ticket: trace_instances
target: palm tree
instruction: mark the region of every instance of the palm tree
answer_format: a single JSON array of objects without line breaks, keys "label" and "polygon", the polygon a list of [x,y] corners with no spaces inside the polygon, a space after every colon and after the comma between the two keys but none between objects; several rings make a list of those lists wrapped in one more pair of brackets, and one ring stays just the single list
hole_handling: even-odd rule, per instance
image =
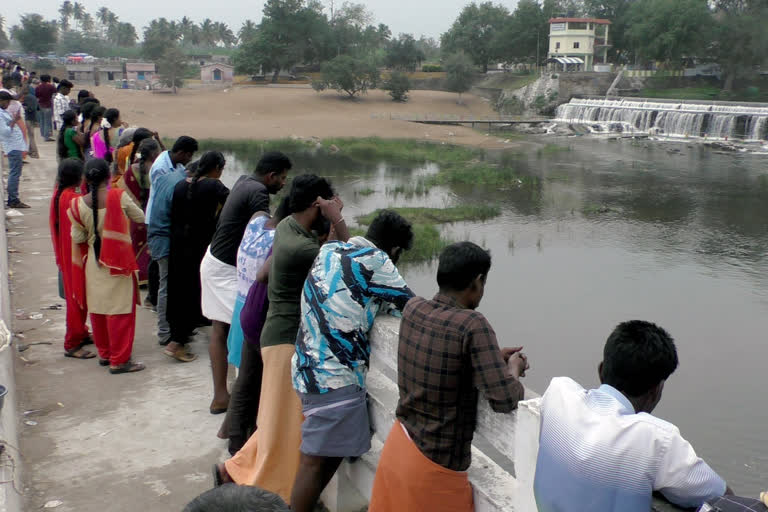
[{"label": "palm tree", "polygon": [[223,23],[219,23],[218,32],[218,37],[221,42],[228,48],[230,48],[236,44],[237,40],[232,30],[228,26],[227,24],[222,22]]},{"label": "palm tree", "polygon": [[182,44],[186,46],[192,43],[193,38],[196,27],[196,25],[188,16],[184,16],[179,23],[179,27],[181,32],[182,40]]},{"label": "palm tree", "polygon": [[76,22],[80,22],[83,18],[86,12],[84,6],[78,2],[74,2],[72,6],[72,16]]},{"label": "palm tree", "polygon": [[84,12],[81,18],[81,28],[83,32],[88,33],[92,31],[94,27],[94,21],[92,16],[88,12]]},{"label": "palm tree", "polygon": [[64,1],[59,9],[61,30],[64,31],[68,30],[69,26],[69,20],[73,13],[73,6],[70,0],[64,0]]},{"label": "palm tree", "polygon": [[97,10],[96,16],[102,26],[107,26],[109,18],[109,14],[112,12],[106,7],[102,7]]},{"label": "palm tree", "polygon": [[214,46],[216,42],[217,37],[214,26],[215,26],[214,22],[210,18],[206,18],[200,25],[200,38],[202,43],[208,46]]},{"label": "palm tree", "polygon": [[241,28],[238,33],[238,39],[241,44],[247,41],[251,40],[255,37],[257,33],[258,27],[254,22],[250,20],[246,20],[243,24]]}]

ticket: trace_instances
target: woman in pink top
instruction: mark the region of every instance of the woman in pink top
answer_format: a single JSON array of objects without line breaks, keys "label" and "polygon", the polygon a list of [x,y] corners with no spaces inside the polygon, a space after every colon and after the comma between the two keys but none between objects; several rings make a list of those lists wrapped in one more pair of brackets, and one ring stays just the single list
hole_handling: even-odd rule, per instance
[{"label": "woman in pink top", "polygon": [[93,154],[94,158],[105,159],[108,163],[112,163],[114,149],[112,142],[119,134],[122,122],[120,118],[120,112],[118,109],[110,108],[104,114],[101,124],[101,129],[93,134],[91,140]]}]

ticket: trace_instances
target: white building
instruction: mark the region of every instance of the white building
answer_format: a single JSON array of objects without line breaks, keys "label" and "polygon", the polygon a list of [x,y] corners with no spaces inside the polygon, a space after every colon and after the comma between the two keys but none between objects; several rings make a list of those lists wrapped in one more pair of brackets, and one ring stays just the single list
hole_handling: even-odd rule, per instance
[{"label": "white building", "polygon": [[610,21],[606,19],[584,18],[553,18],[549,20],[550,27],[548,60],[564,71],[580,71],[611,70],[604,67],[607,66],[607,53],[610,46],[608,39]]}]

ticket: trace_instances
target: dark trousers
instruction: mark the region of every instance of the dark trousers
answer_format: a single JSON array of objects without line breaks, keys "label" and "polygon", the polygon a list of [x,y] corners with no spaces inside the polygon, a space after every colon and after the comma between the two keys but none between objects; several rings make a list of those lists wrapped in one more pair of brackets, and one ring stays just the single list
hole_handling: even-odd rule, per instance
[{"label": "dark trousers", "polygon": [[148,269],[148,299],[153,306],[157,306],[158,293],[160,277],[159,274],[159,268],[157,263],[155,260],[151,260]]},{"label": "dark trousers", "polygon": [[259,347],[246,339],[243,342],[240,369],[231,396],[228,409],[229,435],[229,452],[233,455],[239,451],[249,438],[255,429],[259,405],[263,370],[263,363]]}]

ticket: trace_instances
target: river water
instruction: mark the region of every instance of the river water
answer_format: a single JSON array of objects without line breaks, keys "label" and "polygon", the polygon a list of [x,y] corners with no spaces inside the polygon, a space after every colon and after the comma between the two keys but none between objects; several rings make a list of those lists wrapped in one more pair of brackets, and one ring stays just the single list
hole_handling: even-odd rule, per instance
[{"label": "river water", "polygon": [[[504,190],[484,187],[436,187],[424,195],[398,193],[397,187],[412,187],[417,177],[438,171],[434,165],[411,168],[294,154],[297,172],[311,171],[330,177],[344,201],[346,219],[386,206],[444,206],[480,202],[499,203],[503,214],[485,223],[459,223],[441,228],[453,240],[469,239],[492,250],[493,265],[480,310],[489,318],[503,346],[523,345],[532,365],[525,385],[542,393],[553,376],[569,375],[586,387],[599,385],[597,371],[606,337],[617,323],[631,319],[652,320],[667,329],[676,340],[681,366],[668,381],[656,415],[676,424],[698,452],[725,478],[737,493],[754,495],[768,486],[768,348],[768,161],[764,155],[721,154],[699,145],[622,140],[613,141],[584,138],[546,139],[566,148],[560,151],[523,151],[504,158],[523,174],[538,177],[537,183]],[[402,271],[417,295],[430,296],[436,291],[436,263],[407,265]],[[224,180],[228,184],[255,164],[230,154]]]}]

